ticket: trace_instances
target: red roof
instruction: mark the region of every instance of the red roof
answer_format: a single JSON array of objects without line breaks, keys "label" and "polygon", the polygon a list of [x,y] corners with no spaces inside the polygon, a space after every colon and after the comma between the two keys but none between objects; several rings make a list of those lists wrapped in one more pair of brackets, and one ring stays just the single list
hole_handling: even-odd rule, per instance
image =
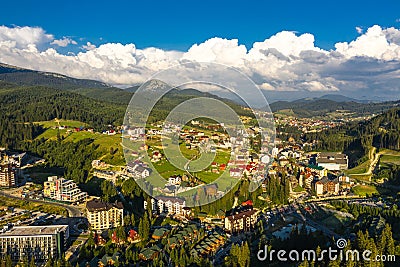
[{"label": "red roof", "polygon": [[241,205],[244,206],[253,206],[253,204],[252,200],[248,200],[244,202],[243,201]]}]

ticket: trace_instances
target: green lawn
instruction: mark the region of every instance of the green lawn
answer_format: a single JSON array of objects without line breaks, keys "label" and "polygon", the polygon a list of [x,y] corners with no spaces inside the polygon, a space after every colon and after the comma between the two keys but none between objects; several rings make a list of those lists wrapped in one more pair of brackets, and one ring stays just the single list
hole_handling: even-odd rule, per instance
[{"label": "green lawn", "polygon": [[[68,120],[60,120],[60,125],[65,126],[71,127],[71,129],[57,129],[53,129],[54,127],[58,127],[58,123],[55,120],[51,121],[34,122],[37,124],[41,125],[45,128],[47,128],[43,133],[36,138],[37,139],[43,138],[47,140],[56,140],[58,132],[64,139],[63,142],[77,142],[81,140],[90,138],[94,140],[94,144],[99,144],[98,150],[102,155],[100,159],[109,164],[114,165],[120,166],[125,165],[125,160],[121,143],[121,134],[112,135],[108,135],[97,133],[88,132],[86,131],[74,132],[72,127],[78,127],[85,126],[83,122]],[[67,132],[69,130],[73,131]]]},{"label": "green lawn", "polygon": [[360,196],[366,196],[367,194],[370,195],[375,194],[379,194],[379,193],[375,186],[371,185],[358,185],[354,187],[353,186],[352,190],[354,193]]},{"label": "green lawn", "polygon": [[346,172],[347,175],[358,174],[362,174],[367,172],[370,162],[369,160],[368,160],[351,169],[348,169]]},{"label": "green lawn", "polygon": [[58,122],[55,120],[49,121],[45,121],[35,122],[35,124],[38,124],[43,126],[41,127],[48,128],[55,127],[61,125],[59,126],[77,127],[86,126],[86,124],[82,122],[78,121],[70,120],[65,120],[62,119],[58,120]]},{"label": "green lawn", "polygon": [[387,163],[391,164],[400,165],[400,155],[382,155],[381,158],[381,163]]}]

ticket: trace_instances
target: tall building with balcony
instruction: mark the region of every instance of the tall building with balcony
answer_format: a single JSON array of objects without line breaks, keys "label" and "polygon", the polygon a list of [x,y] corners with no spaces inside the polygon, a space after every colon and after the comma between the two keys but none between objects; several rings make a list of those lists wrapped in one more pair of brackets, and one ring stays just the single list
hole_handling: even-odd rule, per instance
[{"label": "tall building with balcony", "polygon": [[44,188],[43,192],[44,196],[53,199],[60,201],[72,202],[72,203],[85,201],[88,196],[86,192],[82,192],[75,182],[66,179],[61,177],[59,178],[56,176],[52,176],[48,177],[48,181],[44,182]]},{"label": "tall building with balcony", "polygon": [[248,207],[244,209],[234,209],[229,215],[225,217],[224,226],[224,227],[226,231],[231,233],[246,232],[250,231],[255,228],[254,227],[257,221],[257,217],[256,210],[255,211],[252,207]]},{"label": "tall building with balcony", "polygon": [[14,166],[11,164],[2,164],[4,165],[0,165],[0,187],[12,187],[16,186],[16,172]]},{"label": "tall building with balcony", "polygon": [[31,259],[32,257],[37,261],[44,261],[50,259],[61,258],[65,250],[69,237],[69,229],[68,225],[50,225],[48,226],[20,226],[11,228],[0,234],[0,258],[4,258],[6,255],[10,255],[13,261],[17,261],[21,259]]},{"label": "tall building with balcony", "polygon": [[162,213],[171,214],[184,215],[184,209],[183,209],[186,205],[186,201],[182,198],[177,197],[165,196],[155,196],[157,197],[151,199],[151,203],[153,212],[161,214]]},{"label": "tall building with balcony", "polygon": [[124,210],[121,202],[110,203],[101,201],[101,200],[96,199],[86,202],[86,213],[88,221],[92,230],[103,230],[116,227],[123,225],[123,214]]}]

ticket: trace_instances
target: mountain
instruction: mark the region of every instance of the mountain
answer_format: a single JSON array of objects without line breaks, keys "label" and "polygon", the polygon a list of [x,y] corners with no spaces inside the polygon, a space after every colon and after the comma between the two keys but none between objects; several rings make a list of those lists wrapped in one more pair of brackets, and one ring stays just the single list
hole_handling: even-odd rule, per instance
[{"label": "mountain", "polygon": [[356,113],[353,115],[368,115],[380,113],[389,109],[397,106],[400,104],[400,100],[396,101],[382,102],[375,103],[369,102],[366,103],[362,102],[357,102],[356,100],[339,95],[328,95],[316,98],[304,98],[289,102],[287,101],[278,101],[270,104],[270,107],[273,112],[289,112],[300,117],[306,117],[325,116],[329,113],[336,112],[345,112]]},{"label": "mountain", "polygon": [[[130,87],[125,90],[113,87],[101,82],[83,79],[77,79],[58,74],[30,70],[0,63],[0,96],[1,110],[4,116],[20,122],[32,122],[40,120],[50,120],[55,118],[76,119],[100,129],[109,124],[121,124],[128,104],[136,90],[139,86]],[[166,94],[154,107],[155,111],[153,119],[160,119],[177,105],[189,99],[203,96],[218,99],[229,105],[241,115],[253,116],[250,112],[232,101],[208,93],[204,93],[195,89],[184,89],[174,88]],[[151,80],[146,83],[146,90],[160,90],[164,91],[169,88],[168,84],[158,80]]]},{"label": "mountain", "polygon": [[61,90],[65,90],[70,91],[99,100],[123,104],[128,104],[133,93],[119,88],[113,87],[105,83],[97,81],[85,79],[78,79],[55,73],[36,71],[17,67],[0,63],[0,81],[11,83],[20,86],[46,86]]},{"label": "mountain", "polygon": [[358,103],[369,102],[365,100],[360,100],[352,98],[338,94],[327,94],[322,96],[318,98],[320,99],[324,99],[333,101],[338,102],[356,102]]}]

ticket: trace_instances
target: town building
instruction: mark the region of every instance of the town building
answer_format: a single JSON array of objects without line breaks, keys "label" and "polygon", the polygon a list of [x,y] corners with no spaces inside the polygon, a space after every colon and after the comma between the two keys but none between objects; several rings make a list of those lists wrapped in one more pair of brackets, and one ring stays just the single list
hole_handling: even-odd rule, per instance
[{"label": "town building", "polygon": [[231,233],[246,232],[251,231],[254,227],[256,223],[257,219],[256,210],[254,210],[252,206],[248,206],[244,207],[240,207],[240,209],[236,209],[231,212],[231,214],[225,217],[224,226],[224,227],[226,231]]},{"label": "town building", "polygon": [[0,187],[12,187],[16,186],[16,173],[15,169],[12,164],[2,164],[4,165],[0,165]]},{"label": "town building", "polygon": [[155,196],[157,197],[151,199],[152,208],[153,212],[160,213],[162,213],[184,215],[184,208],[186,205],[186,201],[183,199],[178,197],[160,196]]},{"label": "town building", "polygon": [[142,162],[138,160],[130,162],[127,165],[127,170],[130,174],[136,178],[145,178],[149,176],[150,174],[150,169]]},{"label": "town building", "polygon": [[323,177],[323,178],[315,182],[314,187],[315,185],[315,191],[317,196],[322,195],[326,193],[331,194],[338,194],[340,188],[338,179],[331,180],[327,177]]},{"label": "town building", "polygon": [[7,255],[10,255],[12,260],[16,261],[27,258],[33,258],[37,261],[45,261],[50,258],[54,259],[61,258],[65,250],[69,237],[69,229],[68,225],[49,225],[47,226],[20,226],[11,228],[0,234],[0,257],[3,258]]},{"label": "town building", "polygon": [[44,196],[53,199],[60,201],[72,202],[73,203],[85,201],[88,195],[86,192],[82,192],[75,182],[66,179],[62,177],[58,178],[57,176],[48,176],[48,181],[44,182],[44,187],[43,192]]},{"label": "town building", "polygon": [[323,152],[319,153],[316,159],[317,165],[321,167],[325,168],[331,171],[335,171],[346,170],[348,167],[348,156],[344,154],[340,153],[330,152]]},{"label": "town building", "polygon": [[178,175],[173,175],[169,177],[168,182],[171,185],[180,185],[182,181],[182,178]]},{"label": "town building", "polygon": [[121,202],[117,202],[113,203],[104,202],[98,199],[97,199],[86,202],[86,213],[88,221],[92,230],[103,230],[116,227],[123,225],[123,214],[124,210]]}]

